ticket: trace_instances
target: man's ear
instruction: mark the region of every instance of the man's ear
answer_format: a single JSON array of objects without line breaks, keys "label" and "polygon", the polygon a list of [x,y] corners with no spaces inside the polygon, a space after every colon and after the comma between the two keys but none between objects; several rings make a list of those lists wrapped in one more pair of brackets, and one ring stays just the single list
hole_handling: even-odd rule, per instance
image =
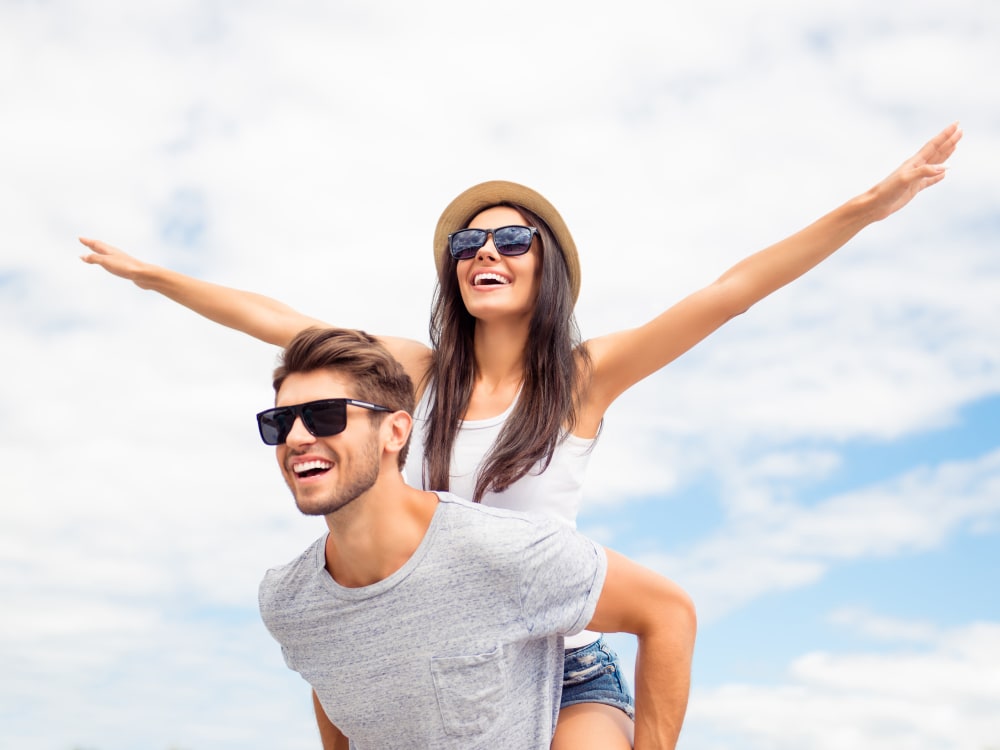
[{"label": "man's ear", "polygon": [[404,411],[396,411],[384,419],[381,428],[384,450],[393,454],[398,454],[407,443],[412,428],[413,420],[411,415]]}]

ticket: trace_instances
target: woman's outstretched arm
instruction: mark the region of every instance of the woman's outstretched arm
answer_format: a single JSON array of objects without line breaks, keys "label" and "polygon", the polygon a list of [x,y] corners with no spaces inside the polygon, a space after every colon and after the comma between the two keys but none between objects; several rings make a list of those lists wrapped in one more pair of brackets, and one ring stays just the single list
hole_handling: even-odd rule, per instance
[{"label": "woman's outstretched arm", "polygon": [[945,175],[944,163],[952,154],[963,133],[955,122],[944,129],[882,181],[795,234],[742,260],[723,274],[717,281],[685,298],[643,326],[588,341],[587,346],[594,365],[592,386],[585,398],[585,421],[601,416],[609,404],[625,390],[680,356],[732,318],[744,312],[760,300],[809,271],[844,245],[866,226],[889,216],[908,204],[916,194],[942,180]]},{"label": "woman's outstretched arm", "polygon": [[[285,304],[263,295],[210,283],[158,266],[141,261],[114,247],[98,240],[80,238],[80,242],[92,251],[80,257],[84,262],[102,267],[112,274],[131,281],[141,288],[155,291],[216,323],[241,331],[265,342],[284,347],[302,330],[309,327],[330,327],[328,323],[302,314]],[[426,345],[413,340],[379,335],[380,340],[404,367],[416,384],[421,383],[430,363],[431,351]]]},{"label": "woman's outstretched arm", "polygon": [[80,242],[92,251],[80,257],[84,262],[102,267],[112,274],[131,281],[141,288],[155,291],[205,317],[215,322],[243,332],[268,343],[284,346],[300,331],[311,326],[328,326],[328,324],[300,313],[285,304],[259,294],[230,288],[210,283],[158,266],[141,261],[106,243],[97,240],[80,238]]}]

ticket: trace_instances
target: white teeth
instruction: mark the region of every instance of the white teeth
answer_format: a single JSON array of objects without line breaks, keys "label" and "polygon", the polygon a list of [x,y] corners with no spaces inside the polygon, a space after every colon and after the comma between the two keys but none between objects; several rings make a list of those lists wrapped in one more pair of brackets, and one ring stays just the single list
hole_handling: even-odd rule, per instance
[{"label": "white teeth", "polygon": [[308,462],[297,464],[292,467],[294,472],[298,474],[313,470],[323,470],[332,468],[332,463],[319,460],[314,460]]},{"label": "white teeth", "polygon": [[505,286],[511,282],[501,275],[494,273],[480,273],[475,275],[474,280],[474,285],[480,285],[488,281],[494,281]]}]

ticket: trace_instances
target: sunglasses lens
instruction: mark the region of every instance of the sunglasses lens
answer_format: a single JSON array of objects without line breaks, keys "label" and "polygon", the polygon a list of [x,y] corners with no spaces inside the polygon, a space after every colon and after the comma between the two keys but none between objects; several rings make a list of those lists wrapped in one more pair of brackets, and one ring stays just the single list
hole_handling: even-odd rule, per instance
[{"label": "sunglasses lens", "polygon": [[494,231],[494,243],[500,253],[504,255],[513,256],[525,254],[530,249],[533,233],[530,227],[516,226],[507,226]]},{"label": "sunglasses lens", "polygon": [[487,232],[479,229],[465,229],[451,235],[450,242],[450,251],[452,256],[457,260],[465,260],[473,258],[478,250],[486,243],[487,237]]},{"label": "sunglasses lens", "polygon": [[305,405],[302,409],[303,421],[310,433],[317,437],[330,437],[343,431],[346,426],[346,403],[342,401],[330,401]]},{"label": "sunglasses lens", "polygon": [[279,445],[285,442],[295,417],[294,412],[289,409],[281,408],[269,410],[258,415],[258,422],[260,434],[264,443],[268,445]]}]

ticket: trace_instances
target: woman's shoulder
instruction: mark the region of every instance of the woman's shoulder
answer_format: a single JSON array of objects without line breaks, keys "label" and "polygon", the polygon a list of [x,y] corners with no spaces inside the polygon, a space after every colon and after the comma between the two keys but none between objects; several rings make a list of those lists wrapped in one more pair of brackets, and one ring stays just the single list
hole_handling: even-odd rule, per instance
[{"label": "woman's shoulder", "polygon": [[421,342],[408,338],[388,336],[377,336],[380,342],[404,368],[413,382],[418,400],[427,384],[428,377],[434,358],[434,352],[432,348]]}]

